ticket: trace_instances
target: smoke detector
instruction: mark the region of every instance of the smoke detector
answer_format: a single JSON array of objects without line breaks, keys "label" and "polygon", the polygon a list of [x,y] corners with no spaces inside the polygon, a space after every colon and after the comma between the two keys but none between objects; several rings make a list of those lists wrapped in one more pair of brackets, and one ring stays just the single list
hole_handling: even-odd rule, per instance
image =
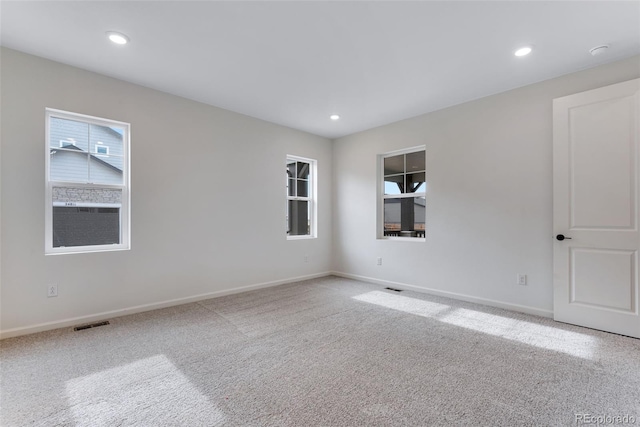
[{"label": "smoke detector", "polygon": [[592,56],[596,56],[604,53],[609,49],[609,45],[605,45],[602,45],[591,48],[589,51]]}]

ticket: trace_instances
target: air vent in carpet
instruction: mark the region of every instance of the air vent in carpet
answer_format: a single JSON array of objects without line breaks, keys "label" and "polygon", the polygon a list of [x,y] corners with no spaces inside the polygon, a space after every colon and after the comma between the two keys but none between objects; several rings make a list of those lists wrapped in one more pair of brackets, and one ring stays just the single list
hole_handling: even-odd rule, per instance
[{"label": "air vent in carpet", "polygon": [[402,290],[400,289],[393,288],[387,287],[384,289],[396,292],[402,292]]},{"label": "air vent in carpet", "polygon": [[74,331],[78,331],[88,329],[111,324],[108,322],[110,321],[104,321],[102,322],[94,323],[80,326],[74,327]]}]

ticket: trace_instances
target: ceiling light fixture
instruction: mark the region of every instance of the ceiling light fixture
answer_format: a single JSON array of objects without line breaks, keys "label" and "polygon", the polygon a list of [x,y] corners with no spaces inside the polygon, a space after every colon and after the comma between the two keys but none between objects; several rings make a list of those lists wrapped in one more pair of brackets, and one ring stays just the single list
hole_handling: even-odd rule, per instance
[{"label": "ceiling light fixture", "polygon": [[114,43],[121,45],[127,44],[130,40],[129,37],[124,34],[118,32],[110,31],[106,32],[106,33],[109,39],[110,40]]},{"label": "ceiling light fixture", "polygon": [[330,119],[334,121],[339,120],[340,118],[340,116],[336,114],[334,114],[330,116]]},{"label": "ceiling light fixture", "polygon": [[524,47],[523,47],[515,51],[515,56],[521,57],[530,54],[532,50],[532,48],[528,46]]}]

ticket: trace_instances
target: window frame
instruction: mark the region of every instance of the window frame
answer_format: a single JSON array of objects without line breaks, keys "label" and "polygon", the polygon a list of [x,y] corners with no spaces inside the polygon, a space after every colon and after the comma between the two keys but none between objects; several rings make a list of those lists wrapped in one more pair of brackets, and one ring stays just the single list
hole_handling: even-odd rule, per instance
[{"label": "window frame", "polygon": [[[97,156],[109,156],[109,146],[104,145],[100,144],[94,144],[94,154]],[[106,151],[103,153],[99,152],[99,148],[104,148]]]},{"label": "window frame", "polygon": [[[130,177],[130,127],[129,123],[66,111],[46,107],[45,112],[45,255],[70,254],[130,250],[131,246],[130,225],[131,221],[130,210],[130,196],[131,192]],[[123,130],[123,171],[122,184],[105,184],[84,182],[50,180],[51,169],[50,138],[51,131],[50,126],[52,118],[56,118],[81,122],[94,125],[119,128]],[[120,244],[59,247],[53,247],[53,208],[55,203],[53,199],[53,187],[59,187],[89,189],[118,189],[122,192],[120,206],[116,206],[120,209]],[[99,154],[91,152],[89,145],[87,156]],[[84,202],[77,202],[77,204],[84,205],[89,204]],[[69,202],[75,206],[76,202]]]},{"label": "window frame", "polygon": [[[426,184],[427,162],[426,145],[422,145],[399,150],[395,150],[378,155],[377,194],[377,207],[376,238],[379,240],[386,240],[420,242],[426,242],[426,207],[425,210],[425,231],[423,237],[386,236],[384,228],[385,219],[384,216],[384,204],[385,200],[390,199],[415,198],[424,197],[426,202],[426,195],[427,191]],[[423,192],[392,194],[385,194],[385,175],[384,162],[386,158],[414,153],[417,152],[424,152],[425,158],[425,188]],[[402,173],[403,176],[407,175],[406,166],[406,156],[405,159],[405,169]]]},{"label": "window frame", "polygon": [[[285,228],[287,240],[296,240],[313,239],[317,238],[317,160],[293,155],[286,155],[285,168],[292,161],[305,163],[309,164],[309,172],[307,181],[309,182],[308,189],[308,196],[304,197],[297,196],[290,196],[288,191],[289,181],[289,177],[287,174],[285,189],[286,196],[285,217]],[[307,201],[309,205],[309,234],[301,235],[289,235],[289,200]],[[297,177],[294,181],[297,183]],[[297,185],[296,186],[296,194],[297,192]]]}]

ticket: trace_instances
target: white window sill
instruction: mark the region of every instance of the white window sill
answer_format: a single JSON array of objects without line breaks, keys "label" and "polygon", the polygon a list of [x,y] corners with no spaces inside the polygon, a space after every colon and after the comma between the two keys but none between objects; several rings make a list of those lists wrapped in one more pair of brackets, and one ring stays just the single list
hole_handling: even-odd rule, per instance
[{"label": "white window sill", "polygon": [[421,238],[415,237],[408,237],[390,236],[387,236],[383,237],[379,237],[378,240],[400,241],[413,242],[426,242],[426,238],[422,237]]},{"label": "white window sill", "polygon": [[110,245],[108,246],[84,247],[87,249],[82,249],[82,247],[67,248],[61,249],[62,248],[47,249],[44,256],[55,255],[80,254],[122,251],[130,250],[130,246],[118,245],[114,247]]},{"label": "white window sill", "polygon": [[316,236],[308,235],[300,235],[296,236],[287,236],[287,240],[305,240],[314,239],[318,238]]}]

